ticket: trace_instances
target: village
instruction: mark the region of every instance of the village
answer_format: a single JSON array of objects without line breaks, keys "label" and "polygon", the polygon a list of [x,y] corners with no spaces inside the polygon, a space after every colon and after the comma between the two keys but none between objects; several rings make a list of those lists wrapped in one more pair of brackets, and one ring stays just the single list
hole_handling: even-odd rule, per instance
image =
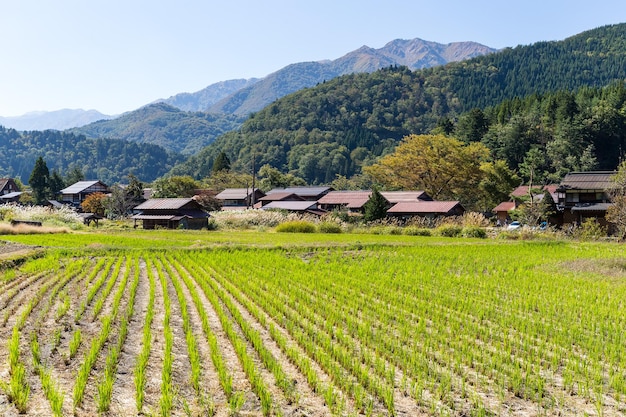
[{"label": "village", "polygon": [[[140,226],[144,229],[164,228],[169,229],[206,229],[211,214],[199,201],[201,196],[207,196],[217,202],[221,211],[260,210],[277,210],[307,216],[321,217],[331,212],[339,212],[356,219],[364,217],[366,205],[373,195],[373,190],[347,191],[338,191],[329,186],[295,186],[278,188],[264,192],[257,188],[228,188],[218,192],[207,190],[197,190],[194,196],[187,198],[152,198],[152,189],[144,188],[142,200],[130,208],[126,216],[134,221],[134,227]],[[555,209],[544,216],[539,213],[531,226],[542,224],[559,228],[577,226],[591,219],[610,231],[610,225],[606,218],[607,211],[611,205],[610,192],[614,171],[591,171],[586,172],[573,172],[566,175],[560,183],[536,187],[522,185],[513,190],[508,201],[501,202],[489,213],[484,213],[493,226],[511,229],[522,225],[515,217],[515,211],[523,207],[544,202]],[[380,191],[386,217],[400,224],[406,224],[417,218],[431,220],[464,215],[466,210],[460,201],[436,201],[423,191],[410,190],[406,191]],[[120,185],[110,186],[99,180],[87,181],[79,181],[61,190],[57,199],[48,200],[47,205],[52,208],[67,206],[77,211],[86,225],[97,225],[105,217],[103,213],[85,211],[83,204],[89,196],[95,194],[110,195],[112,188]],[[0,203],[5,204],[18,204],[23,193],[12,178],[1,178],[0,183]]]}]

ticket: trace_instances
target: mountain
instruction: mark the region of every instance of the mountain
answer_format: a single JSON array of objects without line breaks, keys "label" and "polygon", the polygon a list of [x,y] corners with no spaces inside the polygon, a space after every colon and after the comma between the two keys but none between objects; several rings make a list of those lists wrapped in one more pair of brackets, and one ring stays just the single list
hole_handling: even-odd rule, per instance
[{"label": "mountain", "polygon": [[[604,109],[584,99],[585,89],[601,88],[614,82],[623,83],[626,64],[626,23],[597,28],[560,41],[544,42],[513,48],[459,62],[413,71],[406,67],[387,67],[372,73],[358,73],[341,76],[283,97],[252,115],[237,132],[230,132],[216,139],[214,143],[172,170],[176,174],[187,174],[199,177],[208,175],[214,159],[221,152],[225,152],[235,170],[248,169],[254,156],[257,166],[266,164],[302,177],[310,183],[327,183],[339,175],[351,176],[360,172],[361,167],[392,151],[399,140],[409,134],[427,133],[437,129],[453,133],[461,131],[464,123],[478,126],[474,140],[482,140],[487,133],[492,135],[488,141],[492,147],[506,143],[514,151],[516,142],[528,144],[518,150],[517,163],[532,146],[538,147],[547,154],[547,142],[570,136],[604,148],[600,134],[590,129],[582,130],[578,126],[623,123],[623,110],[613,105],[622,101],[615,99]],[[521,97],[536,96],[560,91],[573,93],[581,90],[580,96],[571,96],[538,103],[546,108],[544,117],[538,110],[523,123],[504,125],[509,119],[513,119]],[[563,112],[563,131],[554,131],[556,123],[546,126],[543,139],[528,141],[526,136],[537,130],[543,120],[561,120],[553,115]],[[475,108],[484,109],[486,115],[472,119],[464,114]],[[576,113],[572,108],[598,112],[598,120]],[[509,104],[500,108],[497,114],[489,113],[486,109],[508,100]],[[620,154],[617,147],[613,152],[614,158]],[[609,170],[610,160],[602,157]],[[616,120],[603,120],[612,114]],[[592,140],[583,135],[597,136]],[[619,139],[611,139],[612,143],[619,143]],[[599,160],[601,155],[592,155]]]},{"label": "mountain", "polygon": [[99,179],[108,184],[123,181],[130,172],[143,181],[151,181],[166,174],[173,165],[183,159],[181,155],[169,152],[159,146],[151,144],[143,144],[111,139],[88,139],[84,136],[53,130],[20,132],[0,126],[0,158],[3,162],[0,166],[0,177],[18,177],[26,184],[33,169],[36,160],[39,156],[43,157],[50,171],[55,170],[65,175],[72,167],[79,167],[88,179]]},{"label": "mountain", "polygon": [[249,79],[237,79],[224,81],[212,84],[205,88],[194,93],[181,93],[173,96],[167,99],[160,99],[156,101],[165,103],[185,111],[204,111],[212,106],[216,103],[239,90],[250,86],[256,83],[260,79],[254,78]]},{"label": "mountain", "polygon": [[115,118],[115,116],[105,115],[95,110],[69,109],[47,112],[31,112],[21,116],[9,117],[0,117],[0,125],[22,131],[55,129],[56,130],[64,130],[85,125],[99,120]]},{"label": "mountain", "polygon": [[188,155],[196,152],[212,142],[215,138],[224,133],[238,128],[244,120],[243,116],[229,115],[219,115],[200,112],[186,112],[165,103],[155,103],[125,114],[115,119],[98,121],[85,126],[68,130],[72,133],[82,134],[90,138],[109,138],[141,143],[149,143],[161,146],[167,150]]},{"label": "mountain", "polygon": [[335,60],[297,63],[288,66],[267,76],[254,84],[241,89],[207,109],[210,113],[230,113],[246,115],[257,111],[281,97],[304,88],[311,87],[342,75],[353,73],[372,72],[385,67],[396,65],[406,66],[411,69],[419,69],[466,59],[495,52],[495,49],[473,42],[458,42],[445,45],[416,38],[411,40],[394,40],[379,49],[364,46]]}]

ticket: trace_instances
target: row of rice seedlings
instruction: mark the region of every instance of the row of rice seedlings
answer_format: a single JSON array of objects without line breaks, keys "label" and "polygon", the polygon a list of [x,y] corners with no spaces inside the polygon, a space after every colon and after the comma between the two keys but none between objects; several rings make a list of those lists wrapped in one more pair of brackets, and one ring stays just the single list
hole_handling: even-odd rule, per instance
[{"label": "row of rice seedlings", "polygon": [[272,408],[272,397],[267,387],[263,381],[255,365],[253,360],[248,353],[245,341],[238,335],[220,303],[221,302],[208,284],[206,279],[198,279],[198,277],[194,277],[217,314],[223,329],[231,342],[243,367],[245,373],[252,386],[253,390],[257,395],[261,402],[261,408],[263,415],[267,416],[271,414]]},{"label": "row of rice seedlings", "polygon": [[20,336],[18,326],[13,326],[12,336],[8,343],[9,357],[9,367],[10,379],[8,385],[5,381],[0,381],[1,386],[8,396],[9,401],[14,404],[17,409],[21,414],[27,412],[27,404],[30,393],[30,387],[26,379],[26,370],[24,365],[20,360],[20,353],[19,342]]},{"label": "row of rice seedlings", "polygon": [[[121,256],[116,263],[111,276],[105,287],[98,297],[94,305],[92,313],[92,321],[95,321],[104,306],[104,304],[120,276],[120,272],[122,264],[123,259]],[[128,277],[128,271],[125,271],[125,276]],[[127,270],[129,267],[127,263]]]},{"label": "row of rice seedlings", "polygon": [[165,417],[170,416],[172,411],[174,398],[174,389],[172,383],[172,372],[173,356],[172,352],[173,346],[173,332],[170,325],[171,309],[171,304],[167,287],[167,281],[161,264],[156,264],[158,277],[160,282],[163,295],[164,315],[163,324],[163,328],[165,343],[163,363],[161,387],[161,395],[159,401],[160,416]]},{"label": "row of rice seedlings", "polygon": [[34,368],[40,379],[44,393],[50,404],[54,416],[59,417],[63,415],[62,411],[64,400],[64,393],[52,376],[50,369],[42,363],[40,350],[36,331],[31,334],[31,349]]},{"label": "row of rice seedlings", "polygon": [[[75,314],[74,320],[77,325],[85,311],[106,280],[112,267],[114,260],[113,258],[101,258],[96,265],[87,279],[86,288],[89,288],[86,298],[81,303]],[[95,281],[95,283],[92,283],[93,279],[100,274],[100,278]]]},{"label": "row of rice seedlings", "polygon": [[137,358],[134,371],[135,395],[136,406],[139,413],[142,412],[145,393],[146,373],[145,373],[148,362],[150,356],[152,339],[152,331],[151,327],[154,316],[155,292],[155,280],[152,268],[152,263],[149,257],[145,259],[147,273],[149,281],[149,298],[146,315],[144,321],[143,334],[142,349]]},{"label": "row of rice seedlings", "polygon": [[0,309],[5,309],[12,300],[25,288],[35,285],[39,281],[43,278],[49,276],[49,274],[46,270],[38,273],[29,275],[27,274],[22,274],[20,278],[15,280],[11,281],[11,285],[7,285],[2,288],[2,304],[0,307]]},{"label": "row of rice seedlings", "polygon": [[[125,313],[121,319],[117,343],[110,350],[106,360],[106,364],[103,379],[97,384],[97,408],[99,412],[105,412],[109,411],[114,382],[120,353],[128,335],[128,324],[133,314],[136,294],[140,276],[139,272],[139,260],[135,256],[133,264],[134,277],[130,287],[130,292],[127,307]],[[126,261],[127,266],[125,272],[125,280],[129,276],[131,268]]]},{"label": "row of rice seedlings", "polygon": [[[277,291],[271,291],[264,290],[255,293],[251,296],[261,303],[266,311],[275,311],[276,317],[281,317],[281,321],[294,338],[320,365],[343,390],[353,396],[357,408],[363,410],[370,404],[366,394],[367,390],[380,399],[387,408],[390,413],[394,413],[393,396],[393,385],[389,386],[384,381],[374,377],[367,368],[362,365],[359,359],[360,354],[354,349],[350,350],[340,343],[333,341],[331,336],[321,327],[311,311],[302,302],[295,303],[296,295]],[[239,276],[235,272],[232,279],[238,280]],[[239,282],[242,286],[255,284]],[[267,294],[273,294],[269,298]]]},{"label": "row of rice seedlings", "polygon": [[[196,288],[189,276],[184,273],[181,277],[190,293],[197,312],[201,320],[203,332],[206,338],[210,348],[212,362],[217,372],[219,381],[229,403],[235,394],[233,391],[233,382],[232,375],[228,369],[221,353],[221,349],[218,343],[218,339],[210,327],[207,314],[204,306]],[[237,404],[240,400],[237,398],[232,401]],[[238,409],[238,407],[233,408]]]},{"label": "row of rice seedlings", "polygon": [[[210,286],[224,304],[242,331],[244,335],[256,351],[261,359],[265,367],[271,371],[275,378],[277,385],[284,393],[289,404],[296,402],[297,394],[293,381],[286,375],[281,365],[271,353],[264,345],[260,335],[243,317],[240,311],[235,305],[230,297],[221,288],[217,286],[213,280],[207,280]],[[169,260],[175,267],[181,275],[185,274],[179,262],[170,257]],[[187,255],[183,260],[188,266],[193,262]]]},{"label": "row of rice seedlings", "polygon": [[90,372],[95,364],[99,353],[106,342],[112,329],[112,323],[117,317],[119,306],[123,295],[125,291],[128,279],[128,275],[126,273],[114,297],[112,309],[109,315],[105,316],[101,321],[101,329],[99,334],[92,340],[89,351],[85,355],[84,359],[78,371],[73,391],[73,405],[75,409],[82,404],[86,387]]},{"label": "row of rice seedlings", "polygon": [[161,255],[160,260],[164,267],[175,289],[183,322],[183,330],[185,334],[188,354],[191,367],[190,383],[198,396],[200,393],[201,359],[196,341],[192,329],[186,299],[180,282],[169,266],[171,260],[167,260]]},{"label": "row of rice seedlings", "polygon": [[[321,382],[318,375],[313,366],[312,362],[308,356],[304,354],[297,348],[288,342],[287,339],[279,329],[274,324],[269,317],[268,313],[261,309],[248,297],[244,295],[240,288],[236,287],[219,273],[215,273],[212,277],[218,281],[237,301],[243,305],[250,314],[264,327],[268,330],[270,335],[290,361],[294,364],[305,377],[312,390],[317,393],[330,393],[330,398],[337,395],[336,391],[331,387]],[[331,404],[339,402],[338,401],[329,401]]]},{"label": "row of rice seedlings", "polygon": [[[4,307],[4,314],[2,320],[2,326],[6,325],[9,319],[16,316],[16,312],[19,308],[25,306],[26,310],[23,316],[24,320],[29,315],[32,309],[37,304],[32,304],[36,301],[38,303],[43,295],[50,287],[54,278],[54,274],[51,272],[44,272],[40,280],[39,278],[36,283],[40,284],[40,287],[34,298],[30,298],[28,301],[20,299],[12,303],[8,308]],[[24,298],[28,296],[29,292],[24,288],[17,292]],[[23,323],[19,325],[21,330]]]}]

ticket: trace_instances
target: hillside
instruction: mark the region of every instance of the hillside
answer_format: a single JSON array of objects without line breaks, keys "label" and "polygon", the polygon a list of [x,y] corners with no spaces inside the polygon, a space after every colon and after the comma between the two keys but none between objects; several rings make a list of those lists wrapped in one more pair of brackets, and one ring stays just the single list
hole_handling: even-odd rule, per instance
[{"label": "hillside", "polygon": [[9,117],[0,117],[0,125],[6,127],[22,131],[31,130],[45,130],[49,129],[64,130],[85,125],[100,120],[113,118],[114,116],[105,115],[95,110],[69,109],[47,112],[31,112],[21,116]]},{"label": "hillside", "polygon": [[245,118],[240,116],[228,115],[218,115],[199,112],[186,112],[165,103],[158,103],[146,106],[132,112],[127,113],[116,119],[99,121],[82,127],[70,130],[71,133],[82,134],[90,138],[103,138],[116,139],[140,143],[148,143],[162,146],[166,150],[189,155],[194,153],[211,143],[215,138],[224,133],[238,128]]},{"label": "hillside", "polygon": [[256,77],[249,79],[237,79],[224,81],[212,84],[202,90],[192,93],[183,93],[177,94],[169,98],[157,100],[156,102],[162,102],[178,108],[185,111],[205,111],[213,105],[241,89],[248,87],[259,81]]},{"label": "hillside", "polygon": [[15,130],[0,127],[0,160],[5,161],[0,167],[0,177],[17,177],[27,184],[37,158],[42,155],[50,171],[55,170],[65,174],[72,166],[79,166],[87,179],[100,179],[109,184],[123,180],[131,172],[143,181],[151,181],[165,174],[176,163],[182,160],[181,156],[169,152],[157,145],[136,143],[110,139],[87,139],[83,136],[50,130],[44,131],[19,132]]},{"label": "hillside", "polygon": [[271,74],[250,86],[241,89],[208,109],[211,113],[230,113],[246,115],[260,110],[277,99],[306,87],[311,87],[323,82],[345,74],[368,72],[395,65],[406,66],[411,69],[417,69],[440,65],[494,52],[494,49],[474,42],[459,42],[447,44],[425,41],[417,38],[410,40],[398,39],[390,42],[380,49],[376,49],[364,46],[335,60],[295,63]]},{"label": "hillside", "polygon": [[[257,166],[267,163],[284,171],[294,172],[312,183],[328,182],[338,174],[349,176],[360,172],[361,166],[392,150],[399,139],[410,133],[427,133],[439,125],[447,130],[446,123],[453,125],[458,116],[472,109],[493,106],[507,99],[562,90],[572,92],[585,87],[602,87],[616,80],[623,80],[626,66],[626,23],[594,29],[561,41],[537,43],[438,67],[413,71],[405,67],[391,67],[371,73],[349,74],[289,95],[273,103],[257,113],[243,124],[240,132],[232,132],[219,137],[214,143],[175,168],[172,172],[197,176],[207,175],[216,155],[224,150],[236,169],[250,169],[253,152],[257,158]],[[554,132],[552,136],[542,138],[544,145],[562,132]]]}]

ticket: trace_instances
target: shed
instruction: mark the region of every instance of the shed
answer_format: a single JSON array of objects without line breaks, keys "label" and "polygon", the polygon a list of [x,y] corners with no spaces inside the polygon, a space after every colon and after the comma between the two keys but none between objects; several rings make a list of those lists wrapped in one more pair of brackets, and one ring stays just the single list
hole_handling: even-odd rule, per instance
[{"label": "shed", "polygon": [[419,201],[415,202],[401,202],[397,203],[387,211],[388,216],[406,219],[416,216],[426,217],[435,218],[433,217],[462,215],[465,211],[465,210],[459,201]]},{"label": "shed", "polygon": [[150,199],[135,207],[134,211],[137,213],[131,217],[135,222],[135,227],[137,227],[137,220],[141,220],[144,229],[153,229],[157,227],[172,229],[180,228],[189,229],[200,229],[208,227],[208,220],[209,214],[205,212],[197,202],[190,198],[157,198]]}]

